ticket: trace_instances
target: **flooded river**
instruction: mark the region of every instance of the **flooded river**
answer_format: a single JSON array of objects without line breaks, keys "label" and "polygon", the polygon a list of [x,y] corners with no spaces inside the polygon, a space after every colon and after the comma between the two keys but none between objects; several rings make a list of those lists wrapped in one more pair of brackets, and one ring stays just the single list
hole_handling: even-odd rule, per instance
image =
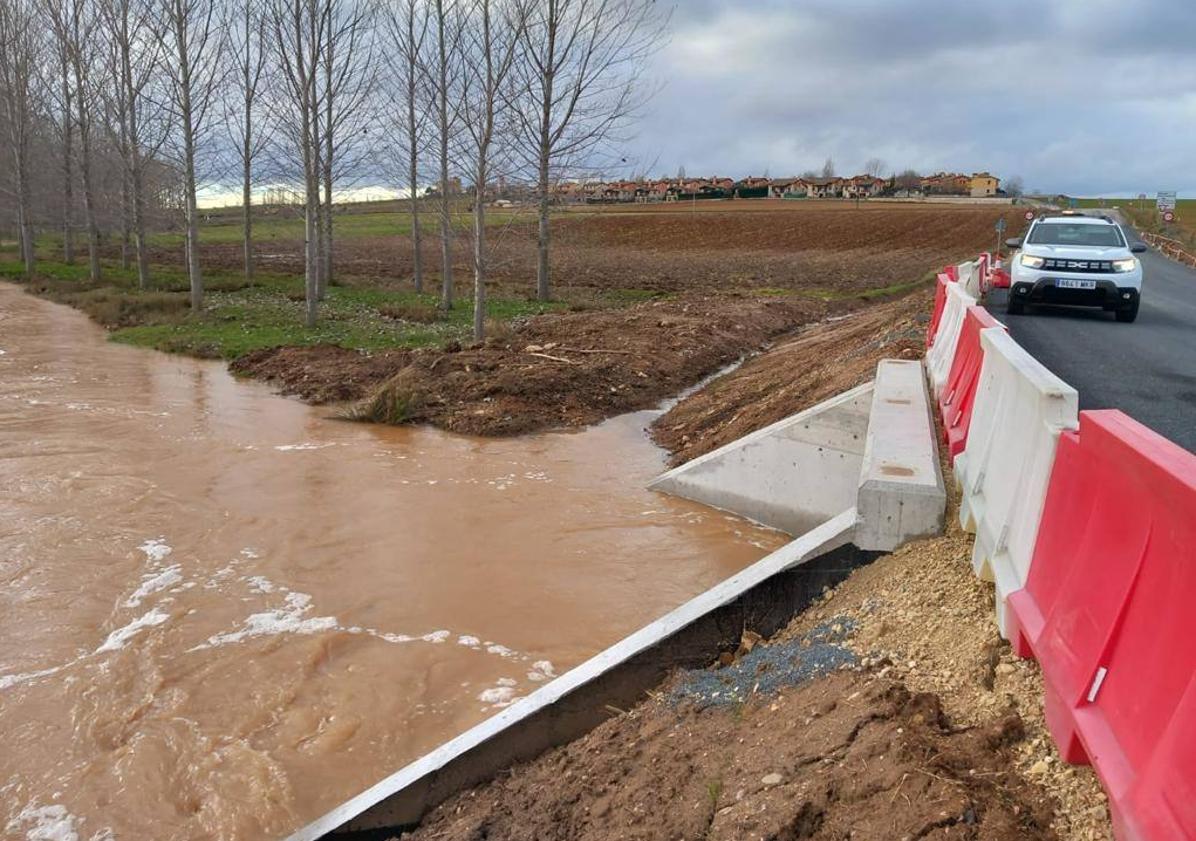
[{"label": "flooded river", "polygon": [[663,456],[642,434],[650,413],[625,416],[585,431],[482,441],[433,431],[353,425],[229,376],[222,365],[114,345],[82,315],[0,283],[0,827],[4,837],[41,841],[130,839],[257,839],[283,835],[781,544],[782,537],[710,510],[647,492],[642,484],[663,467]]}]

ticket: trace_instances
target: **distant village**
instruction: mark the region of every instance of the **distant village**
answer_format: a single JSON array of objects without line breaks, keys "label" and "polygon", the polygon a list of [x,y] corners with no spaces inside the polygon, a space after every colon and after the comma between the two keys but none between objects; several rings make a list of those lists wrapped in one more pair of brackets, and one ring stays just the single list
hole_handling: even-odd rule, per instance
[{"label": "distant village", "polygon": [[557,199],[564,203],[643,203],[728,198],[821,199],[861,199],[881,197],[918,198],[929,196],[949,196],[983,198],[1003,196],[999,178],[987,172],[968,174],[939,172],[927,177],[908,173],[888,178],[870,175],[816,177],[806,176],[787,178],[750,177],[738,180],[725,177],[693,178],[685,177],[604,182],[600,181],[570,181],[559,184],[556,189]]}]

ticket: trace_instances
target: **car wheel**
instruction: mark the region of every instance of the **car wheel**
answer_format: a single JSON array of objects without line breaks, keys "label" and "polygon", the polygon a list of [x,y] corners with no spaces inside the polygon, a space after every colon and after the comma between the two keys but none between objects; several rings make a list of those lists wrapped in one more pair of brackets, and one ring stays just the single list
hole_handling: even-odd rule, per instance
[{"label": "car wheel", "polygon": [[1136,319],[1139,309],[1139,301],[1135,300],[1131,306],[1116,311],[1115,316],[1117,321],[1123,323],[1133,323]]},{"label": "car wheel", "polygon": [[1006,313],[1014,315],[1018,315],[1023,314],[1025,305],[1021,300],[1016,298],[1011,294],[1007,302]]}]

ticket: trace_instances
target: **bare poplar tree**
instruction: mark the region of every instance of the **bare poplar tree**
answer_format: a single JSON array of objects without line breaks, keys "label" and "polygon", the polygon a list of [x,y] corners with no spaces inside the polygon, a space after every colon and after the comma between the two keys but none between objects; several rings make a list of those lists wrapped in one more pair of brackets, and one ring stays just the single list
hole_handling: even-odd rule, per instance
[{"label": "bare poplar tree", "polygon": [[441,308],[451,310],[454,297],[453,274],[453,252],[452,203],[449,175],[452,135],[456,128],[456,105],[454,101],[455,89],[450,85],[457,69],[460,29],[456,6],[460,0],[434,0],[433,17],[436,39],[434,54],[431,58],[429,71],[436,122],[439,176],[439,214],[442,257]]},{"label": "bare poplar tree", "polygon": [[147,238],[146,158],[156,156],[168,133],[168,115],[158,103],[153,84],[158,79],[162,45],[153,35],[153,10],[148,0],[103,0],[103,18],[111,46],[112,60],[112,98],[117,102],[116,109],[121,116],[123,140],[121,150],[125,177],[128,187],[128,222],[131,230],[140,289],[149,288],[150,276]]},{"label": "bare poplar tree", "polygon": [[64,263],[75,264],[74,199],[74,175],[73,170],[74,140],[73,88],[69,52],[59,39],[52,38],[55,79],[47,85],[47,91],[57,110],[56,127],[61,150],[60,162],[62,199],[61,212],[62,248]]},{"label": "bare poplar tree", "polygon": [[26,276],[32,277],[35,262],[32,226],[32,200],[30,162],[30,149],[36,115],[33,99],[35,76],[40,58],[40,45],[36,28],[36,15],[29,0],[0,0],[0,105],[3,109],[14,173],[20,252]]},{"label": "bare poplar tree", "polygon": [[254,276],[254,266],[252,188],[255,163],[269,141],[269,132],[261,129],[262,115],[258,101],[259,89],[265,79],[269,48],[267,39],[270,32],[266,15],[256,0],[237,0],[231,8],[227,29],[230,39],[229,52],[235,63],[236,101],[231,103],[226,113],[226,122],[241,168],[244,275],[246,282],[252,284]]},{"label": "bare poplar tree", "polygon": [[318,318],[321,262],[319,253],[320,169],[320,99],[317,86],[325,29],[325,20],[319,0],[270,0],[268,13],[275,49],[275,55],[283,82],[279,95],[278,113],[281,131],[293,154],[299,159],[304,183],[306,325],[314,328]]},{"label": "bare poplar tree", "polygon": [[542,301],[550,298],[549,248],[550,242],[549,214],[554,183],[568,166],[587,159],[615,136],[642,105],[650,91],[640,80],[646,59],[659,47],[667,16],[653,0],[533,0],[524,32],[524,52],[519,67],[522,79],[521,135],[528,159],[536,174],[538,203],[538,241],[537,296]]},{"label": "bare poplar tree", "polygon": [[472,174],[474,197],[473,253],[474,287],[473,332],[475,341],[483,341],[487,282],[486,189],[491,171],[493,148],[497,130],[505,121],[513,101],[509,83],[526,20],[526,4],[521,0],[469,0],[463,32],[463,63],[461,109],[467,140],[468,165]]},{"label": "bare poplar tree", "polygon": [[387,8],[384,30],[392,84],[387,91],[394,94],[391,104],[392,123],[402,138],[402,153],[409,194],[409,208],[412,230],[413,264],[413,283],[416,293],[422,293],[424,288],[419,187],[420,158],[424,147],[425,112],[422,106],[420,64],[429,27],[429,17],[425,3],[420,0],[395,0]]},{"label": "bare poplar tree", "polygon": [[93,170],[93,122],[96,100],[99,20],[94,4],[88,0],[43,0],[42,5],[55,41],[55,47],[69,64],[75,110],[74,124],[78,131],[78,162],[83,191],[84,218],[87,237],[90,280],[94,283],[102,279],[99,257],[99,232],[97,220],[97,194]]},{"label": "bare poplar tree", "polygon": [[370,0],[321,0],[325,36],[322,41],[319,71],[321,75],[320,94],[321,133],[320,160],[324,195],[321,209],[320,248],[322,263],[319,284],[319,296],[322,301],[333,274],[333,207],[334,181],[341,170],[355,171],[354,153],[363,146],[359,142],[372,118],[367,105],[374,81],[373,27],[374,9]]},{"label": "bare poplar tree", "polygon": [[215,103],[217,88],[222,80],[223,43],[220,37],[220,22],[218,0],[157,0],[158,26],[157,37],[163,52],[162,66],[169,81],[168,103],[173,115],[183,173],[183,196],[186,233],[186,260],[190,285],[190,304],[193,312],[201,311],[203,304],[203,280],[200,261],[197,199],[199,150],[205,136],[210,108]]}]

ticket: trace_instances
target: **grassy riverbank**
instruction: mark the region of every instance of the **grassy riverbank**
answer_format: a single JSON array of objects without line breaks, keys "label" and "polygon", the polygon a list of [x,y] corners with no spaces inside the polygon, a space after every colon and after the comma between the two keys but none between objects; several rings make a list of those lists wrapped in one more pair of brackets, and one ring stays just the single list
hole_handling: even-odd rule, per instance
[{"label": "grassy riverbank", "polygon": [[[282,346],[334,345],[353,350],[374,351],[435,346],[468,338],[472,316],[472,298],[460,299],[449,313],[437,309],[438,297],[367,282],[351,281],[330,288],[322,305],[320,323],[314,328],[304,327],[303,279],[289,275],[261,273],[249,287],[238,272],[216,269],[205,274],[206,302],[202,313],[191,313],[185,272],[155,264],[150,289],[138,289],[135,270],[121,269],[118,264],[106,262],[101,283],[90,283],[85,262],[72,265],[39,258],[34,279],[26,284],[30,292],[80,309],[109,330],[114,341],[202,357],[234,359],[254,350]],[[563,308],[567,305],[495,297],[487,307],[493,333],[502,334],[514,320]],[[25,284],[21,265],[8,254],[0,254],[0,277]]]}]

